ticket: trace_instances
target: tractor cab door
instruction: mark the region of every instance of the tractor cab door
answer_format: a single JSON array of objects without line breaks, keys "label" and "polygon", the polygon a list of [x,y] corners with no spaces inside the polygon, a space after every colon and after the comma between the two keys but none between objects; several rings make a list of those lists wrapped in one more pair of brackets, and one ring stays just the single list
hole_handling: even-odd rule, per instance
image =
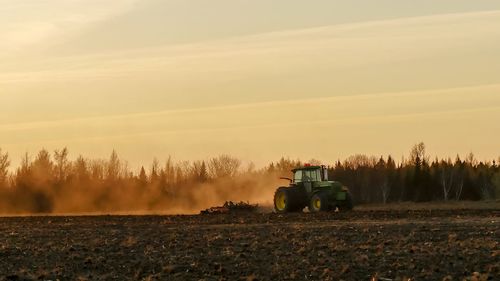
[{"label": "tractor cab door", "polygon": [[310,194],[312,191],[312,182],[310,181],[305,181],[304,183],[304,187],[307,193]]},{"label": "tractor cab door", "polygon": [[298,186],[303,186],[305,190],[308,194],[312,192],[312,179],[309,171],[305,170],[296,170],[294,176],[294,183]]},{"label": "tractor cab door", "polygon": [[302,170],[296,170],[294,174],[294,180],[293,178],[294,184],[298,187],[305,187],[304,178],[304,171]]},{"label": "tractor cab door", "polygon": [[313,171],[309,170],[304,170],[303,173],[303,181],[305,189],[308,194],[312,194],[312,190],[314,178],[311,172]]}]

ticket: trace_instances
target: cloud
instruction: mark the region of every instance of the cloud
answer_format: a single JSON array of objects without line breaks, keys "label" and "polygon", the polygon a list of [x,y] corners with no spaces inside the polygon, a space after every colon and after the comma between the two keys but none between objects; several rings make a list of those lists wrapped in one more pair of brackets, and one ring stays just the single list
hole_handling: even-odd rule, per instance
[{"label": "cloud", "polygon": [[417,17],[291,30],[188,44],[172,45],[69,56],[65,55],[35,59],[18,58],[14,61],[4,61],[0,66],[0,103],[13,105],[0,113],[0,123],[27,120],[47,120],[137,112],[159,111],[176,108],[207,107],[278,100],[301,99],[305,97],[326,97],[458,87],[500,83],[498,75],[500,69],[500,11]]},{"label": "cloud", "polygon": [[[362,123],[375,125],[380,123],[401,122],[414,118],[435,118],[447,115],[481,112],[488,112],[500,109],[500,98],[497,94],[500,90],[500,84],[471,87],[388,93],[382,93],[352,96],[342,96],[323,98],[309,98],[294,100],[262,102],[256,103],[150,112],[62,120],[4,124],[0,124],[0,135],[6,142],[11,139],[32,141],[33,134],[40,136],[44,140],[50,139],[63,141],[69,137],[77,139],[114,138],[148,135],[189,133],[231,130],[236,128],[251,129],[270,127],[291,126],[298,127],[306,125],[314,126],[321,123]],[[297,112],[302,112],[307,115],[298,115]],[[275,118],[277,113],[281,118]]]},{"label": "cloud", "polygon": [[66,35],[89,25],[125,11],[131,7],[135,0],[124,0],[120,1],[106,0],[73,0],[69,1],[65,0],[18,0],[2,2],[0,9],[0,55],[7,55],[13,52],[18,52],[30,46],[37,45],[37,43],[49,42],[55,40],[59,40]]},{"label": "cloud", "polygon": [[[293,71],[302,67],[317,69],[338,69],[349,68],[408,60],[424,59],[429,56],[447,55],[459,52],[465,48],[481,48],[500,45],[497,39],[500,34],[500,11],[489,11],[458,14],[449,14],[336,25],[276,32],[198,43],[162,46],[100,53],[29,61],[31,71],[26,71],[24,67],[21,71],[0,72],[0,83],[8,83],[107,79],[161,75],[177,80],[181,79],[203,78],[203,74],[209,74],[210,79],[235,79],[234,74],[255,72],[273,74]],[[55,30],[54,24],[47,23],[45,26],[34,24],[24,28],[26,33],[34,33],[29,36],[20,36],[34,41],[47,36]]]}]

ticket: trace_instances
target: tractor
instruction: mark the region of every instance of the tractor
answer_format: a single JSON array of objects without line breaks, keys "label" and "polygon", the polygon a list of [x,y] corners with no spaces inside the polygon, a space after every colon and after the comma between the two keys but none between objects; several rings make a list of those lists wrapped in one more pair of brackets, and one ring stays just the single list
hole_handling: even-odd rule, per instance
[{"label": "tractor", "polygon": [[289,186],[282,186],[277,189],[274,196],[274,205],[276,213],[301,212],[306,206],[310,212],[331,211],[336,210],[340,211],[351,210],[353,206],[352,198],[347,187],[343,186],[340,182],[332,181],[328,180],[328,169],[324,166],[314,166],[306,164],[302,167],[299,167],[292,170],[293,175],[293,179],[287,178],[280,178],[291,181]]}]

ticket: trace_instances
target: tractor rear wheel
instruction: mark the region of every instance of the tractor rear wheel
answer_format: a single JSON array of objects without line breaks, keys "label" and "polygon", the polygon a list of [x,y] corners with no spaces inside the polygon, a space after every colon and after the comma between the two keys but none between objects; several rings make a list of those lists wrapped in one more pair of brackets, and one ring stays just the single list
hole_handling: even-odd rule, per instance
[{"label": "tractor rear wheel", "polygon": [[314,194],[311,198],[308,208],[310,212],[315,212],[326,211],[330,210],[330,203],[328,199],[328,193],[324,192],[319,192]]},{"label": "tractor rear wheel", "polygon": [[278,213],[296,212],[301,211],[304,207],[298,190],[294,188],[286,187],[281,187],[276,190],[274,197],[274,203],[275,211]]}]

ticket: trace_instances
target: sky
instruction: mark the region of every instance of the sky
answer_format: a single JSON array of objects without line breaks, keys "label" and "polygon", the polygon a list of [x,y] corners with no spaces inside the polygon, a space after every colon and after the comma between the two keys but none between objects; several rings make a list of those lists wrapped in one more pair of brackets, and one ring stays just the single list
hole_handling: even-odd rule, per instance
[{"label": "sky", "polygon": [[453,157],[474,152],[478,159],[496,159],[500,154],[500,2],[495,0],[422,0],[417,2],[409,0],[250,0],[0,0],[0,149],[9,152],[13,165],[17,165],[25,151],[34,156],[42,147],[51,151],[68,146],[71,157],[107,158],[114,149],[134,167],[148,165],[155,157],[163,162],[169,155],[178,160],[206,159],[219,154],[229,154],[261,166],[282,156],[303,159],[318,159],[328,164],[358,153],[378,156],[391,154],[398,159],[409,152],[412,145],[424,141],[431,156]]}]

